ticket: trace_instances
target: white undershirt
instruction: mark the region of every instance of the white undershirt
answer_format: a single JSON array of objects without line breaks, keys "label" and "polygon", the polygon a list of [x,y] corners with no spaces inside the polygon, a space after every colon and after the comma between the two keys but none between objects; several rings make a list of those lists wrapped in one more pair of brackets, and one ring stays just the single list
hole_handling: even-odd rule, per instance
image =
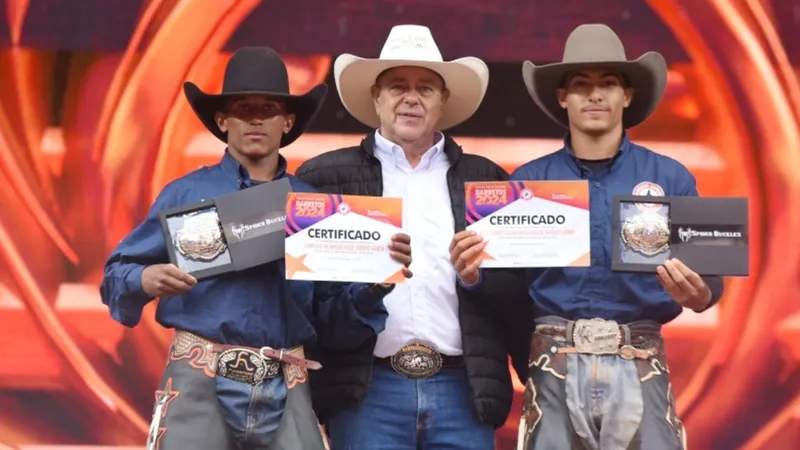
[{"label": "white undershirt", "polygon": [[383,137],[375,131],[375,156],[380,160],[382,168],[384,197],[401,197],[403,201],[403,229],[411,236],[413,277],[397,285],[384,301],[389,313],[385,330],[379,334],[374,352],[376,357],[389,357],[411,342],[421,342],[431,345],[443,354],[453,356],[462,354],[461,332],[458,318],[458,299],[456,291],[456,274],[449,259],[449,245],[454,234],[454,221],[446,176],[450,164],[443,150],[444,138],[439,132],[436,144],[424,154],[416,168],[411,167],[402,149]]}]

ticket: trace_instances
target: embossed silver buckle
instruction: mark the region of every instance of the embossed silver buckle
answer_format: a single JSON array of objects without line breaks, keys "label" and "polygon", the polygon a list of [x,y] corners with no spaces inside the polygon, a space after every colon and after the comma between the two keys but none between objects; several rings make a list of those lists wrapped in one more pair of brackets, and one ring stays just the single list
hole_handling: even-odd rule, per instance
[{"label": "embossed silver buckle", "polygon": [[414,379],[430,377],[435,375],[441,370],[443,362],[441,354],[432,348],[422,344],[417,343],[407,345],[391,357],[391,367],[399,374]]},{"label": "embossed silver buckle", "polygon": [[217,375],[226,378],[239,382],[255,386],[263,382],[264,380],[274,378],[280,374],[281,365],[280,362],[265,358],[260,353],[249,349],[241,348],[235,348],[221,352],[218,357],[217,370]]},{"label": "embossed silver buckle", "polygon": [[184,221],[182,226],[175,234],[174,244],[177,251],[186,258],[200,261],[209,262],[215,259],[227,249],[223,231],[220,224],[218,214],[215,210],[208,210],[184,215]]},{"label": "embossed silver buckle", "polygon": [[670,244],[670,231],[668,219],[660,214],[653,212],[645,212],[626,219],[621,230],[621,238],[624,244],[629,248],[646,256],[654,256],[667,250]]},{"label": "embossed silver buckle", "polygon": [[615,321],[600,319],[579,319],[574,323],[573,330],[573,343],[574,347],[578,353],[599,355],[604,354],[618,354],[621,338],[621,334],[619,326]]}]

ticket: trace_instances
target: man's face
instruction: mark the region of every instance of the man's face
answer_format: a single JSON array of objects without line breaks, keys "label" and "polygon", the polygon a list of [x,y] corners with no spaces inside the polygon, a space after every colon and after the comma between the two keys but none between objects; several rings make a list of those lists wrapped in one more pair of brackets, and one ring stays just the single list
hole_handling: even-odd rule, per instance
[{"label": "man's face", "polygon": [[621,75],[615,72],[603,69],[592,69],[578,72],[568,77],[562,87],[557,90],[557,94],[560,105],[567,110],[569,119],[570,127],[591,135],[601,135],[612,131],[621,125],[623,112],[630,103],[633,95],[633,88],[626,88]]},{"label": "man's face", "polygon": [[290,130],[294,123],[296,116],[287,113],[285,104],[282,100],[260,95],[249,95],[230,99],[223,111],[216,114],[216,122],[221,130],[228,133],[228,146],[234,151],[251,160],[259,160],[272,154],[279,149],[282,136]]},{"label": "man's face", "polygon": [[429,69],[418,67],[397,67],[383,73],[378,79],[372,90],[375,108],[381,123],[381,133],[390,140],[404,142],[413,142],[432,134],[443,112],[443,108],[449,95],[440,76]]}]

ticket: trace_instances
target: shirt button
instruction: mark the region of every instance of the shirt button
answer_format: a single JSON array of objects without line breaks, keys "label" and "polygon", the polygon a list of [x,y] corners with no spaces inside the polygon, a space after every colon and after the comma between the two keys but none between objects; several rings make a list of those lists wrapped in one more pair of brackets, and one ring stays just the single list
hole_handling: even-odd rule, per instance
[{"label": "shirt button", "polygon": [[596,182],[594,183],[595,187],[599,188],[601,187],[601,183],[600,182]]}]

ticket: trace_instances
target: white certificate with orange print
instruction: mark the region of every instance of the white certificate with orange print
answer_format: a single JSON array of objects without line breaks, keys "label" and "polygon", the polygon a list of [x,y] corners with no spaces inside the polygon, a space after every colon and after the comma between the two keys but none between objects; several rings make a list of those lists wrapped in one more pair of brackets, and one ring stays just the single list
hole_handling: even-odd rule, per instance
[{"label": "white certificate with orange print", "polygon": [[374,283],[400,283],[405,281],[402,264],[391,258],[388,246],[393,235],[402,232],[402,199],[370,196],[356,196],[292,192],[287,195],[285,255],[286,278],[290,280],[303,280]]},{"label": "white certificate with orange print", "polygon": [[590,265],[589,186],[586,180],[570,181],[536,181],[474,182],[466,183],[466,213],[467,229],[476,232],[488,241],[483,253],[481,267],[488,268],[563,267],[584,267]]}]

